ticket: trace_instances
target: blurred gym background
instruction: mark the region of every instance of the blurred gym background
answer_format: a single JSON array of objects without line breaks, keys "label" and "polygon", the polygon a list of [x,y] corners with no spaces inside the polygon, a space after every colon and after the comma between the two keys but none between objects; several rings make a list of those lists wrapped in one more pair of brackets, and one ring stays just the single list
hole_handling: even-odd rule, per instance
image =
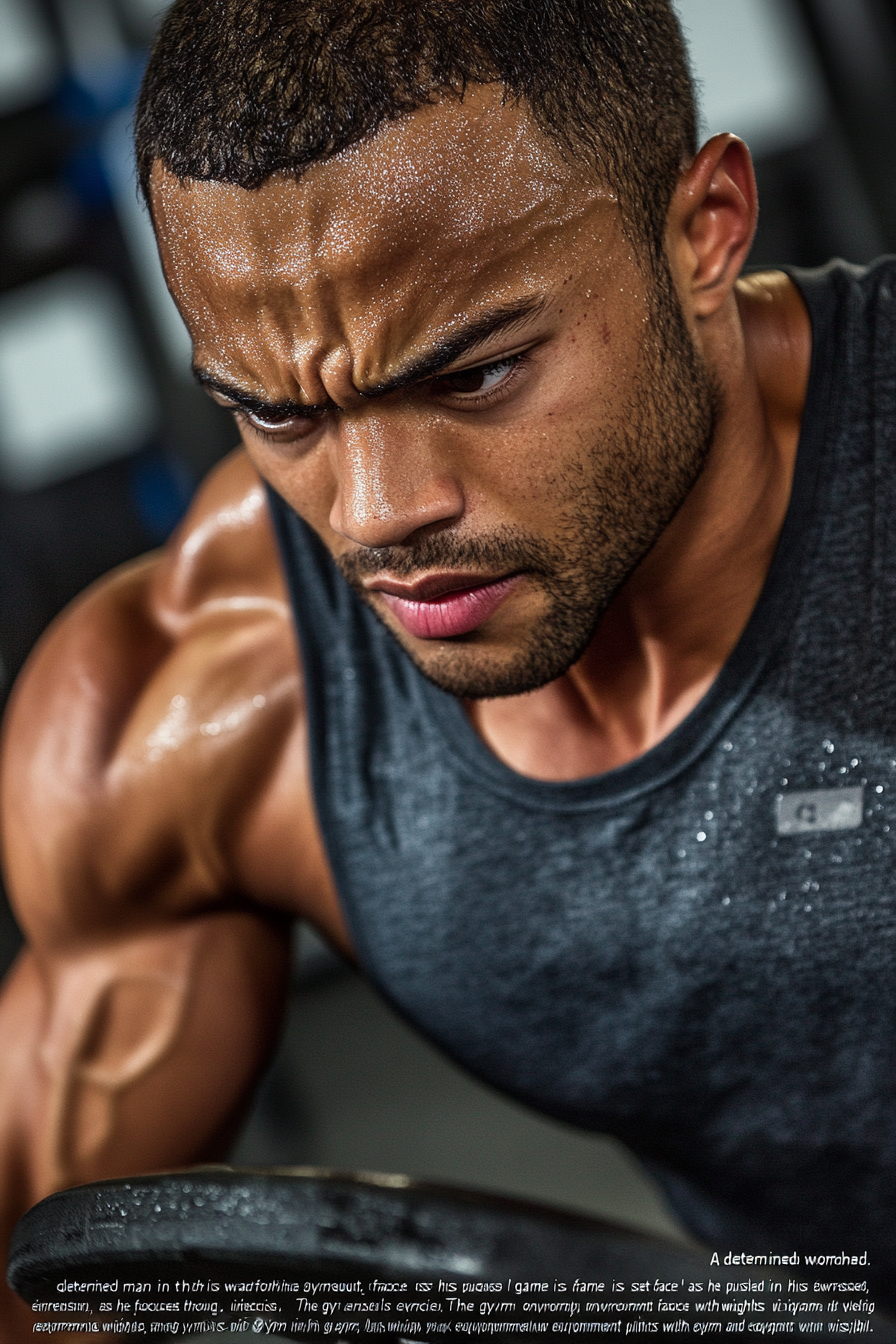
[{"label": "blurred gym background", "polygon": [[[163,542],[181,516],[200,478],[236,441],[230,419],[192,385],[187,338],[162,281],[148,221],[137,199],[130,156],[129,119],[147,48],[162,9],[160,0],[0,0],[0,702],[42,629],[77,592],[107,569]],[[398,1170],[546,1198],[674,1235],[676,1228],[649,1179],[619,1145],[541,1122],[468,1080],[420,1040],[311,934],[302,930],[297,941],[295,992],[282,1043],[236,1153],[239,1160]],[[745,137],[755,154],[763,213],[751,263],[815,265],[837,254],[859,263],[896,247],[896,0],[679,0],[700,87],[705,131],[733,130]],[[13,959],[19,940],[14,923],[0,895],[0,971]]]}]

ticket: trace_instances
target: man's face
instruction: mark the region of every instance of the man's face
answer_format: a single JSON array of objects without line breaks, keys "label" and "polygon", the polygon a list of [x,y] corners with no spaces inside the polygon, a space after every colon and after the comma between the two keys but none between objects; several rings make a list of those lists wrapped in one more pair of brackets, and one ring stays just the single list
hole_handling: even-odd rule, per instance
[{"label": "man's face", "polygon": [[712,386],[687,332],[669,276],[649,276],[625,236],[617,202],[592,176],[570,168],[519,106],[504,103],[492,85],[389,124],[369,141],[309,170],[301,180],[272,179],[256,192],[211,182],[181,185],[156,165],[152,201],[166,273],[194,340],[196,368],[217,399],[235,407],[244,444],[260,473],[319,534],[347,578],[428,676],[452,694],[472,699],[524,693],[561,676],[584,652],[607,605],[670,521],[700,474],[712,433]]}]

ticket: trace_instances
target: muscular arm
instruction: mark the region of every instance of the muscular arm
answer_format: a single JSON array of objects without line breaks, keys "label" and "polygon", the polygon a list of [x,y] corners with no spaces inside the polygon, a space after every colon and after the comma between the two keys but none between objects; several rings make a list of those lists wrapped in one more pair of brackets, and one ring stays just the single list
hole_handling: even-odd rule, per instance
[{"label": "muscular arm", "polygon": [[[286,985],[288,915],[303,913],[348,948],[314,818],[307,775],[301,688],[290,621],[259,483],[241,456],[213,476],[170,550],[126,568],[91,590],[53,627],[32,659],[14,696],[5,734],[2,785],[4,858],[11,894],[28,943],[0,997],[0,1228],[6,1237],[22,1210],[54,1189],[88,1180],[221,1157],[277,1035]],[[4,1341],[24,1337],[26,1322],[9,1299]]]}]

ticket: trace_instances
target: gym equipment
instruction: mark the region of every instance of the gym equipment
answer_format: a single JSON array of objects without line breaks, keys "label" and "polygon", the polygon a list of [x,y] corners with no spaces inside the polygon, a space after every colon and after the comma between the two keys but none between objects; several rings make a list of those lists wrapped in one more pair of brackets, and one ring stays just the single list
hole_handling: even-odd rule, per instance
[{"label": "gym equipment", "polygon": [[[402,1339],[430,1338],[439,1333],[658,1333],[710,1325],[716,1332],[789,1318],[771,1305],[795,1271],[712,1267],[710,1250],[651,1237],[588,1217],[483,1193],[419,1183],[408,1178],[304,1169],[250,1170],[199,1168],[188,1171],[96,1183],[53,1194],[24,1215],[13,1233],[8,1281],[21,1296],[60,1327],[73,1312],[115,1331],[185,1333],[194,1328],[301,1335],[321,1331],[346,1338],[353,1334],[403,1330]],[[879,1315],[874,1315],[875,1344],[896,1338]],[[865,1278],[868,1271],[853,1270],[847,1276]],[[870,1319],[854,1313],[847,1324]]]}]

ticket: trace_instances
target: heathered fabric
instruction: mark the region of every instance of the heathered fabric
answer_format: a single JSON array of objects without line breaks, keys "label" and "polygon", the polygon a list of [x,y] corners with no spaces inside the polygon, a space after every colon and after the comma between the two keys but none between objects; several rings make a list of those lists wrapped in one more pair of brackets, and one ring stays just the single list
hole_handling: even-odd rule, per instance
[{"label": "heathered fabric", "polygon": [[474,733],[459,702],[430,685],[339,575],[319,541],[276,495],[270,499],[296,612],[307,682],[314,784],[319,815],[345,913],[363,968],[406,1017],[471,1072],[543,1112],[626,1141],[656,1169],[681,1217],[704,1239],[740,1250],[868,1249],[892,1294],[896,1275],[896,435],[896,259],[864,271],[837,262],[816,273],[793,273],[812,311],[814,358],[791,506],[767,583],[743,637],[707,697],[672,735],[637,761],[600,777],[560,784],[525,779],[500,763]]}]

